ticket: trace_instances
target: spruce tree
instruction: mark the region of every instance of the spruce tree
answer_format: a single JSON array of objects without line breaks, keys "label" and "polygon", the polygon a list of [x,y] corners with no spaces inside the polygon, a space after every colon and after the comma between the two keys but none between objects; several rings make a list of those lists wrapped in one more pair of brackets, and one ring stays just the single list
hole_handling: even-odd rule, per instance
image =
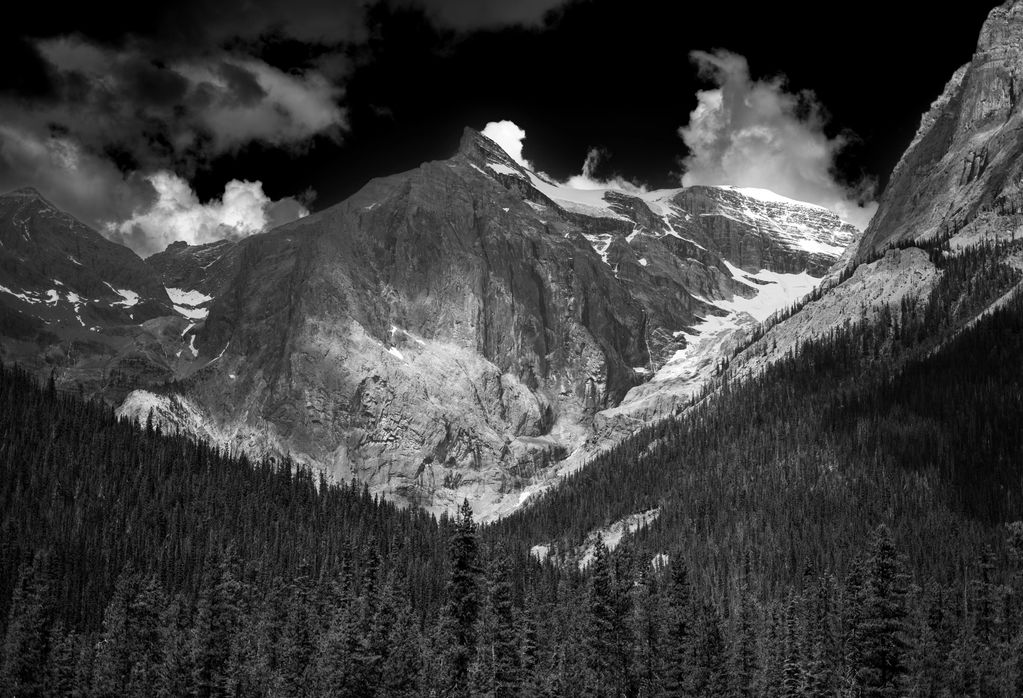
[{"label": "spruce tree", "polygon": [[662,695],[673,698],[679,698],[693,695],[692,675],[694,667],[697,630],[695,622],[694,605],[687,566],[681,554],[673,556],[671,564],[671,575],[667,590],[667,599],[663,609],[665,633],[664,666],[665,677]]},{"label": "spruce tree", "polygon": [[477,635],[476,626],[482,606],[481,589],[482,568],[476,527],[471,507],[466,498],[454,523],[454,531],[449,542],[449,568],[446,592],[447,599],[441,621],[442,625],[444,658],[443,677],[447,695],[456,698],[463,698],[469,695],[469,667],[476,655]]},{"label": "spruce tree", "polygon": [[855,667],[854,684],[864,696],[887,698],[902,695],[905,689],[907,649],[906,630],[906,609],[907,579],[896,551],[892,534],[886,525],[881,525],[873,532],[865,568],[863,589],[858,601],[861,608],[854,632],[858,661]]},{"label": "spruce tree", "polygon": [[77,665],[81,648],[78,634],[73,631],[67,631],[62,622],[58,621],[51,630],[50,649],[44,681],[44,694],[48,696],[72,696],[76,688],[76,677]]},{"label": "spruce tree", "polygon": [[615,583],[609,551],[599,536],[594,547],[594,558],[589,570],[590,574],[588,595],[587,680],[585,689],[588,695],[599,696],[621,695],[624,678],[620,669],[618,653],[617,601]]},{"label": "spruce tree", "polygon": [[513,698],[519,695],[521,680],[521,666],[513,603],[511,578],[511,568],[506,554],[499,547],[490,566],[488,583],[493,665],[493,691],[495,698]]},{"label": "spruce tree", "polygon": [[49,634],[50,624],[53,615],[52,588],[53,581],[46,568],[47,562],[43,555],[36,555],[31,564],[24,564],[20,567],[8,614],[0,664],[0,692],[10,696],[35,695],[41,690],[46,667],[50,638]]}]

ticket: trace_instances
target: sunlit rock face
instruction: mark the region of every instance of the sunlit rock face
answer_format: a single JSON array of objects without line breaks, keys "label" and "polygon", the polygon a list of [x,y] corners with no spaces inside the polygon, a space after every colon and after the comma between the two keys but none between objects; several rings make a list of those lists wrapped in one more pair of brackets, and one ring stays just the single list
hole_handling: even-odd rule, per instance
[{"label": "sunlit rock face", "polygon": [[993,9],[982,29],[974,58],[953,75],[942,94],[923,118],[915,139],[897,166],[876,213],[859,246],[860,258],[867,257],[895,243],[965,233],[980,237],[1010,233],[1019,226],[1019,214],[1023,200],[1020,189],[1023,172],[1023,140],[1020,136],[1023,114],[1020,103],[1023,66],[1023,2],[1014,1]]},{"label": "sunlit rock face", "polygon": [[[369,183],[358,194],[335,206],[259,236],[193,247],[178,243],[144,261],[132,258],[140,280],[135,291],[161,297],[152,311],[119,325],[120,339],[149,348],[137,371],[118,359],[119,389],[110,393],[104,383],[118,354],[85,351],[96,373],[89,388],[119,404],[121,413],[201,435],[237,452],[291,458],[344,480],[355,478],[388,497],[441,511],[468,496],[484,518],[516,508],[528,493],[644,421],[668,414],[710,375],[701,369],[686,375],[679,364],[709,366],[760,321],[809,292],[856,233],[828,211],[758,190],[710,187],[643,192],[573,189],[520,166],[481,134],[468,130],[454,157]],[[50,365],[65,383],[81,379],[80,367],[57,360]],[[109,327],[85,328],[99,344],[111,341]]]}]

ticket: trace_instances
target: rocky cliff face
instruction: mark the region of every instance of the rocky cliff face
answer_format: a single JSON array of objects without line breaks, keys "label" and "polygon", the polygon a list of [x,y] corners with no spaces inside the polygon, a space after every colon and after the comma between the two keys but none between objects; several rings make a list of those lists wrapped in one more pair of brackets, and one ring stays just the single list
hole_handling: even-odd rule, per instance
[{"label": "rocky cliff face", "polygon": [[858,254],[861,259],[899,242],[960,235],[961,239],[1010,234],[1018,227],[1023,198],[1020,188],[1023,169],[1023,140],[1019,135],[1023,119],[1020,102],[1023,74],[1023,2],[1014,0],[992,10],[983,27],[973,60],[956,72],[923,120],[914,140],[896,168],[878,210],[861,241]]},{"label": "rocky cliff face", "polygon": [[[638,193],[571,189],[518,165],[494,143],[469,129],[455,157],[372,182],[348,201],[263,235],[197,247],[177,244],[143,262],[119,247],[133,282],[103,273],[154,306],[148,314],[83,328],[93,345],[119,341],[134,346],[81,352],[96,372],[89,388],[121,404],[121,412],[144,420],[152,410],[156,419],[212,439],[230,449],[295,458],[344,479],[356,477],[385,495],[440,510],[468,496],[484,517],[516,507],[524,488],[540,484],[641,421],[670,412],[708,376],[706,368],[761,320],[809,290],[856,232],[826,211],[757,191],[713,187]],[[51,361],[64,382],[82,381],[81,361]],[[111,390],[106,379],[116,370],[137,391]],[[67,340],[24,345],[37,356]],[[73,236],[76,224],[65,220],[56,237]],[[121,371],[129,354],[139,370]],[[700,365],[690,376],[679,364]],[[95,244],[111,244],[89,230]]]},{"label": "rocky cliff face", "polygon": [[[1020,186],[1023,181],[1023,116],[1020,105],[1020,81],[1023,68],[1023,0],[1012,0],[992,11],[984,24],[973,59],[954,73],[943,91],[923,117],[916,136],[897,165],[875,215],[856,249],[836,266],[848,272],[842,282],[834,269],[826,284],[830,290],[792,316],[770,328],[762,338],[735,357],[728,372],[732,379],[752,375],[811,337],[822,335],[850,321],[876,318],[885,305],[897,306],[905,299],[926,297],[944,273],[915,242],[940,242],[947,257],[979,243],[1014,240],[1023,226]],[[1023,271],[1023,259],[1017,247],[1003,247],[999,253],[1006,265]],[[998,305],[1023,290],[1020,284],[993,302]],[[948,337],[930,338],[938,343]],[[990,309],[980,308],[978,317]]]}]

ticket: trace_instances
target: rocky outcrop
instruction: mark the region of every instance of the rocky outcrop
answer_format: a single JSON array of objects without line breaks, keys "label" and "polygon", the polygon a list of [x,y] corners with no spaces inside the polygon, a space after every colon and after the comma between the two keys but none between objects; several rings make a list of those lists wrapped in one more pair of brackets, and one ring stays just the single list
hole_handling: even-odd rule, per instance
[{"label": "rocky outcrop", "polygon": [[240,257],[232,253],[238,242],[222,240],[202,245],[191,246],[184,242],[173,243],[165,250],[146,258],[145,263],[155,271],[166,287],[188,290],[194,290],[213,297],[219,295],[224,287],[234,276],[236,271],[234,267]]},{"label": "rocky outcrop", "polygon": [[973,60],[954,74],[943,92],[923,118],[916,137],[898,165],[860,245],[859,259],[866,258],[892,245],[908,241],[964,234],[983,237],[1010,235],[1019,226],[1023,197],[1020,186],[1023,171],[1023,139],[1019,135],[1023,120],[1020,103],[1021,80],[1023,76],[1023,2],[1013,0],[993,10],[984,24]]}]

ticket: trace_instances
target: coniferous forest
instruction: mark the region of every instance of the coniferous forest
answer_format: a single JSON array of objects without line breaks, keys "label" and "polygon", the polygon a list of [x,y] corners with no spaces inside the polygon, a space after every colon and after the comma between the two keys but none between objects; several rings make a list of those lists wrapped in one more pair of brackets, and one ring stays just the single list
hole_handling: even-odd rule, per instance
[{"label": "coniferous forest", "polygon": [[[638,433],[518,513],[479,529],[468,506],[439,519],[377,500],[360,486],[332,483],[288,462],[251,462],[181,435],[117,419],[108,407],[42,384],[15,366],[0,370],[0,694],[15,696],[869,696],[1023,696],[1023,446],[1019,426],[1023,421],[1023,301],[1017,296],[966,327],[965,322],[1018,282],[1018,273],[1003,263],[1005,247],[983,246],[952,258],[932,249],[943,275],[929,298],[901,303],[806,343],[757,377],[736,382],[725,369],[717,385],[684,414]],[[611,551],[599,540],[582,569],[571,555],[591,531],[629,514],[655,507],[661,514]],[[542,542],[561,552],[540,561],[529,550]]]}]

